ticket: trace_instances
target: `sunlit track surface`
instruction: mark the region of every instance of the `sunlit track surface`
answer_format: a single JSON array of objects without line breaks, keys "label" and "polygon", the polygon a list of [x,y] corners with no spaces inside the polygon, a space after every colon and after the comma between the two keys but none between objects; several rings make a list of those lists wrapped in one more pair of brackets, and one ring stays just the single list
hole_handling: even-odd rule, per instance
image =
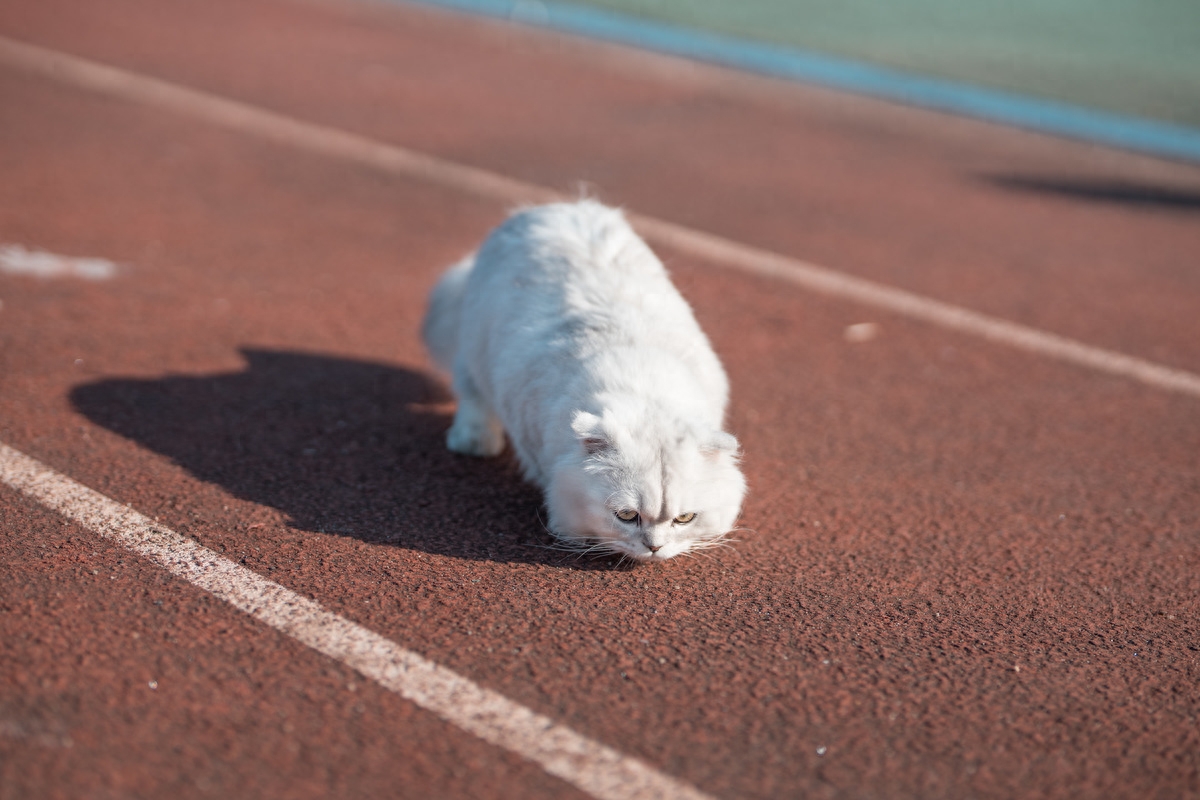
[{"label": "sunlit track surface", "polygon": [[[430,182],[509,204],[543,202],[566,197],[552,190],[336,130],[309,124],[207,94],[8,40],[0,40],[0,56],[11,66],[26,69],[91,90],[185,114],[216,124],[329,156],[369,165],[383,171]],[[734,269],[747,271],[998,343],[1145,383],[1153,387],[1200,396],[1200,376],[1110,351],[831,270],[636,213],[634,223],[651,240]]]},{"label": "sunlit track surface", "polygon": [[318,604],[260,576],[0,443],[0,480],[95,533],[117,543],[262,622],[325,655],[342,662],[390,690],[496,746],[510,750],[597,798],[617,800],[624,798],[705,800],[705,795],[607,747],[476,684],[325,609]]},{"label": "sunlit track surface", "polygon": [[[1195,396],[923,320],[921,313],[970,313],[1193,375],[1200,369],[1195,210],[1200,171],[451,15],[329,1],[17,3],[0,7],[0,36],[86,62],[86,80],[154,96],[117,96],[35,70],[0,67],[0,241],[15,254],[52,254],[64,264],[115,264],[103,281],[74,268],[0,273],[0,442],[111,501],[117,517],[178,535],[184,547],[353,635],[372,664],[409,662],[502,701],[491,740],[396,692],[11,487],[0,491],[0,794],[17,796],[586,798],[623,769],[714,798],[1187,797],[1200,794],[1197,671],[1200,474]],[[454,402],[429,365],[416,334],[429,287],[517,203],[576,193],[626,206],[650,237],[728,369],[733,391],[729,427],[742,442],[751,491],[730,549],[640,569],[560,552],[542,528],[540,498],[511,461],[458,458],[443,445]],[[523,717],[571,731],[569,751],[595,756],[600,780],[555,777],[506,725]]]}]

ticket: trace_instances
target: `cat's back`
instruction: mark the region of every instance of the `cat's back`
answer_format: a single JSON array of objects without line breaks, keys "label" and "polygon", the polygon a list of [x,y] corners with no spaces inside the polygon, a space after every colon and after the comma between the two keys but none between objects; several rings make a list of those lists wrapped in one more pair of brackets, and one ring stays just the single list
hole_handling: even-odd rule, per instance
[{"label": "cat's back", "polygon": [[[465,281],[456,362],[496,413],[525,464],[537,463],[544,474],[557,456],[578,446],[568,418],[575,409],[600,409],[598,395],[615,393],[641,397],[657,407],[672,407],[681,416],[719,428],[728,395],[728,382],[717,358],[686,301],[671,282],[664,266],[626,221],[621,211],[588,200],[531,207],[517,212],[490,234],[478,251]],[[547,439],[544,432],[548,423],[558,433]]]},{"label": "cat's back", "polygon": [[528,208],[515,213],[489,236],[479,251],[473,280],[495,300],[497,293],[517,288],[527,303],[536,294],[549,295],[561,301],[615,302],[628,291],[660,290],[667,279],[662,265],[629,225],[621,211],[590,200],[569,203],[558,203]]},{"label": "cat's back", "polygon": [[566,379],[571,370],[599,369],[617,357],[627,365],[658,360],[657,374],[673,373],[677,367],[693,375],[722,406],[728,388],[721,367],[688,304],[672,284],[663,265],[630,226],[621,211],[589,200],[527,208],[513,215],[487,238],[477,254],[464,300],[460,342],[481,383],[497,386],[511,383],[525,390],[533,381]]}]

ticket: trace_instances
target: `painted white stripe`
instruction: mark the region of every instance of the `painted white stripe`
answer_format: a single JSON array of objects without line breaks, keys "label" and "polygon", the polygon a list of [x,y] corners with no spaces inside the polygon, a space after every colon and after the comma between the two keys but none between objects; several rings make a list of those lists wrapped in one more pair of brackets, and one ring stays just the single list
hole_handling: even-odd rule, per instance
[{"label": "painted white stripe", "polygon": [[117,272],[117,266],[113,262],[98,258],[82,258],[65,256],[38,250],[29,250],[20,245],[1,245],[0,250],[0,273],[46,279],[64,277],[73,277],[88,280],[105,280],[114,277]]},{"label": "painted white stripe", "polygon": [[[425,181],[509,205],[552,201],[566,197],[561,193],[484,170],[455,163],[329,127],[317,125],[185,87],[0,37],[0,63],[99,93],[171,111],[323,155],[355,162],[389,173]],[[847,300],[1068,363],[1137,381],[1153,387],[1200,397],[1200,375],[1098,347],[923,296],[644,215],[629,214],[636,227],[652,242],[740,271],[787,282],[808,290]]]},{"label": "painted white stripe", "polygon": [[1036,354],[1137,381],[1157,388],[1200,397],[1200,375],[1090,345],[1065,337],[829,269],[642,215],[629,215],[639,229],[650,239],[659,244],[746,272],[791,283],[812,291],[848,300]]},{"label": "painted white stripe", "polygon": [[235,563],[0,442],[0,480],[82,526],[129,549],[275,629],[332,658],[342,662],[399,695],[493,745],[521,755],[557,777],[600,799],[614,800],[662,798],[684,800],[711,800],[710,796],[475,683],[379,635],[329,611],[314,602]]},{"label": "painted white stripe", "polygon": [[562,197],[556,192],[492,173],[383,143],[345,131],[309,123],[240,102],[39,47],[0,37],[0,63],[86,90],[169,111],[329,157],[360,163],[378,170],[425,181],[508,204],[548,202]]}]

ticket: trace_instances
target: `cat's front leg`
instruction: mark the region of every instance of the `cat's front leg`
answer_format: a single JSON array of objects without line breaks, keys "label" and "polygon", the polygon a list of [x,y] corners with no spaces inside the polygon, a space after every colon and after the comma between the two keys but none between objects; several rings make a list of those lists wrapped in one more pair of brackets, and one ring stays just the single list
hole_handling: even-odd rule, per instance
[{"label": "cat's front leg", "polygon": [[449,450],[462,454],[487,457],[497,455],[502,452],[505,442],[503,427],[480,394],[465,369],[455,368],[453,387],[459,401],[453,422],[447,434],[447,446]]}]

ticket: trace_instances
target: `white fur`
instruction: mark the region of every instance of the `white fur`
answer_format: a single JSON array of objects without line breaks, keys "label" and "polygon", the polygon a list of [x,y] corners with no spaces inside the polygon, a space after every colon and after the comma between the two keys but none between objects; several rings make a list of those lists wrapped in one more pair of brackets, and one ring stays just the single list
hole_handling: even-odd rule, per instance
[{"label": "white fur", "polygon": [[[662,264],[617,211],[588,200],[522,209],[493,231],[477,253],[449,269],[433,292],[422,332],[434,360],[450,374],[459,405],[446,441],[452,451],[486,456],[500,453],[506,433],[528,479],[544,489],[551,532],[571,545],[625,555],[640,560],[661,560],[718,541],[736,522],[746,485],[739,468],[737,440],[721,430],[729,390],[726,375],[686,302],[671,283]],[[621,522],[616,512],[638,511],[634,523]],[[695,512],[691,524],[677,524],[675,517]]]}]

